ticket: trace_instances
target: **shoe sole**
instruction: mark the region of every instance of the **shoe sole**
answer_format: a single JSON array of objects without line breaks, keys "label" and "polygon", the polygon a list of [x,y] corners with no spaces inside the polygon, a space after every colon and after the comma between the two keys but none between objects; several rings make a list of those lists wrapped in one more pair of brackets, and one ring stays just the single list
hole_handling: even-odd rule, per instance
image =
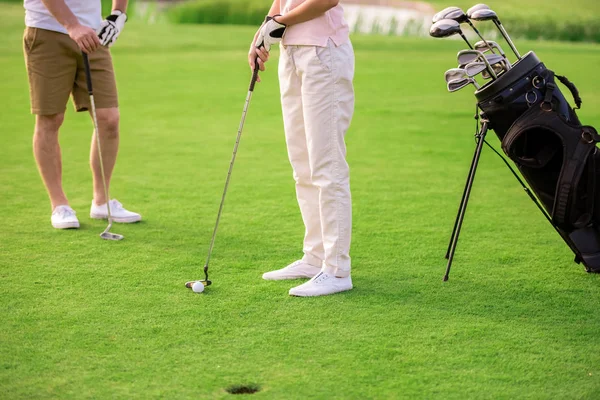
[{"label": "shoe sole", "polygon": [[264,280],[271,281],[290,280],[303,279],[312,279],[317,273],[318,275],[318,271],[315,275],[309,276],[296,276],[276,277],[266,277],[263,275],[262,277]]},{"label": "shoe sole", "polygon": [[338,293],[340,293],[354,289],[351,286],[350,288],[344,289],[337,291],[329,293],[323,294],[297,294],[289,292],[289,295],[295,297],[314,297],[330,295]]},{"label": "shoe sole", "polygon": [[[112,217],[112,221],[118,223],[133,223],[141,221],[142,217],[140,216],[134,216],[130,217]],[[100,220],[106,220],[109,218],[105,215],[94,214],[90,213],[90,218]]]},{"label": "shoe sole", "polygon": [[76,229],[80,227],[80,226],[79,222],[69,222],[65,223],[52,223],[52,226],[56,229]]}]

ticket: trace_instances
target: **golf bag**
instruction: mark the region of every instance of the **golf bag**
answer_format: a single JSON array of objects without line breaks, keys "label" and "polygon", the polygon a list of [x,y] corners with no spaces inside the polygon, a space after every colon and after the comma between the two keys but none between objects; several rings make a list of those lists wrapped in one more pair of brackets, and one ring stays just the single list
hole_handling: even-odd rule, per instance
[{"label": "golf bag", "polygon": [[478,90],[475,94],[484,119],[488,121],[488,125],[500,139],[504,153],[513,161],[543,207],[542,211],[575,254],[575,262],[584,264],[588,272],[600,272],[600,152],[596,146],[600,137],[594,127],[582,125],[557,85],[557,79],[567,87],[573,96],[577,109],[581,106],[581,100],[575,86],[564,77],[557,76],[542,63],[533,52],[529,52],[510,70],[501,75],[498,79]]}]

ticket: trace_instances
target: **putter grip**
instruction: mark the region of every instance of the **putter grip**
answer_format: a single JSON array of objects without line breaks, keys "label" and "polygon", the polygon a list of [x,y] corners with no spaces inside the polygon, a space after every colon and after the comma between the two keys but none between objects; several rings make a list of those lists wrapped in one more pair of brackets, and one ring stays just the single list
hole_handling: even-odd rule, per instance
[{"label": "putter grip", "polygon": [[91,75],[89,59],[87,54],[84,52],[82,52],[83,60],[86,76],[87,89],[90,96],[91,95],[93,94]]},{"label": "putter grip", "polygon": [[255,65],[249,89],[250,92],[253,92],[254,88],[258,78],[259,67],[258,62],[258,55],[255,60]]}]

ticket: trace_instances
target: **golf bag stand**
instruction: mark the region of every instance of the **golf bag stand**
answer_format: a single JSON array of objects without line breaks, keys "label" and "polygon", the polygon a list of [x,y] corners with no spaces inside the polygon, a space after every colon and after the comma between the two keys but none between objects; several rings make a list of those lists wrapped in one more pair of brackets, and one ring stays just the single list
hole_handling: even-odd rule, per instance
[{"label": "golf bag stand", "polygon": [[447,282],[450,270],[453,260],[460,232],[466,211],[467,206],[474,180],[476,172],[488,129],[488,124],[489,122],[483,114],[481,117],[481,127],[475,135],[477,145],[473,156],[469,172],[466,181],[458,211],[451,236],[446,254],[446,258],[448,261],[445,274],[443,280]]},{"label": "golf bag stand", "polygon": [[573,109],[566,100],[555,82],[555,77],[567,87],[573,96],[576,106],[580,109],[581,101],[577,88],[565,77],[557,76],[543,64],[533,52],[529,52],[508,71],[475,92],[479,108],[482,112],[482,124],[477,136],[478,142],[446,255],[448,263],[444,280],[448,278],[475,173],[487,130],[492,129],[501,142],[503,151],[514,163],[527,184],[518,175],[503,156],[503,160],[545,217],[573,252],[577,263],[582,263],[588,272],[600,272],[600,196],[596,189],[600,184],[600,153],[596,145],[600,141],[600,137],[594,127],[582,125]]}]

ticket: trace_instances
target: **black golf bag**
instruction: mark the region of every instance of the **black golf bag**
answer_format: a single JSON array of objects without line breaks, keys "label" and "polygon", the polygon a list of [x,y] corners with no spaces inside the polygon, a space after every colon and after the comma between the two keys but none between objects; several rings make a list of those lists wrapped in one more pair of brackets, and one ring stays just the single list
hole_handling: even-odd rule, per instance
[{"label": "black golf bag", "polygon": [[503,151],[516,165],[543,207],[542,211],[574,253],[576,262],[584,264],[588,272],[600,272],[600,152],[596,146],[600,139],[594,127],[581,125],[575,111],[566,100],[557,85],[556,78],[571,91],[578,109],[581,104],[577,88],[564,77],[557,76],[543,64],[533,52],[529,52],[507,72],[475,93],[483,117],[501,141]]}]

